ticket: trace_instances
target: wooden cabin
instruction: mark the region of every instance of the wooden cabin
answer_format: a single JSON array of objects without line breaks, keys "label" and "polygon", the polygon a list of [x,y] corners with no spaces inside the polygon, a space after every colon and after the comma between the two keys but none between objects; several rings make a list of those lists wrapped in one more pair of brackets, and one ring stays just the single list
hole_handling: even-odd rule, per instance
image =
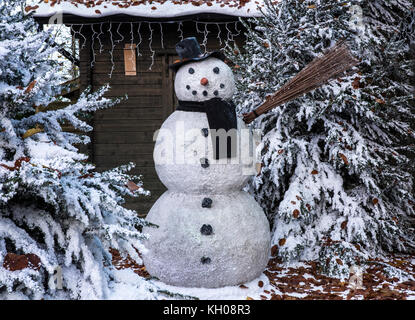
[{"label": "wooden cabin", "polygon": [[91,135],[92,143],[89,150],[90,160],[96,164],[98,170],[105,170],[131,161],[136,163],[136,168],[130,173],[143,175],[144,188],[151,191],[151,196],[128,200],[126,206],[137,211],[141,216],[145,216],[153,204],[166,189],[158,179],[153,162],[154,133],[175,109],[174,74],[167,66],[177,59],[175,46],[183,37],[196,36],[203,50],[210,51],[217,50],[234,41],[240,46],[244,42],[242,26],[238,18],[260,16],[259,7],[263,1],[237,0],[174,1],[158,0],[101,0],[97,1],[85,0],[44,0],[33,8],[35,17],[40,24],[62,23],[71,28],[71,32],[80,43],[79,62],[72,57],[74,63],[80,64],[80,88],[82,92],[89,85],[94,90],[108,83],[112,86],[105,96],[110,97],[120,97],[128,95],[128,99],[113,108],[95,113],[92,123],[94,129]]}]

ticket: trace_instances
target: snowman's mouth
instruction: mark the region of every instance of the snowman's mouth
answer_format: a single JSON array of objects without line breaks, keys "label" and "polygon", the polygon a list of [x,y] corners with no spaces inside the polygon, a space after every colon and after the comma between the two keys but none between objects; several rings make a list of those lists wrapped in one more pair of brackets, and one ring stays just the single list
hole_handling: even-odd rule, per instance
[{"label": "snowman's mouth", "polygon": [[[206,97],[210,94],[209,93],[207,90],[203,90],[205,91],[202,91],[203,96]],[[219,90],[214,90],[213,93],[214,96],[218,96],[219,94]],[[193,90],[192,93],[192,95],[196,96],[199,93],[195,90]],[[222,88],[223,90],[225,86],[222,82],[220,85],[221,90]],[[190,85],[187,85],[186,88],[187,90],[191,90],[191,89]]]}]

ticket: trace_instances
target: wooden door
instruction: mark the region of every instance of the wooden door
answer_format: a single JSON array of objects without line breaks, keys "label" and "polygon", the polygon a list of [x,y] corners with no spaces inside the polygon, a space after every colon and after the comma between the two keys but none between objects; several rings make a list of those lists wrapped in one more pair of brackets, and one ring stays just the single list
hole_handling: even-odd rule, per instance
[{"label": "wooden door", "polygon": [[[106,97],[118,97],[127,94],[129,99],[110,109],[98,111],[94,117],[93,150],[93,159],[99,170],[109,169],[119,165],[125,164],[131,161],[136,163],[136,168],[131,173],[143,176],[144,188],[151,192],[151,196],[147,197],[133,198],[128,199],[126,207],[136,210],[140,216],[145,216],[154,203],[166,189],[158,178],[154,166],[153,155],[154,143],[153,138],[155,131],[159,129],[164,121],[175,110],[174,91],[174,74],[167,66],[174,61],[174,57],[168,54],[156,55],[151,72],[148,68],[151,62],[149,55],[145,54],[137,60],[137,74],[133,76],[126,76],[121,70],[114,74],[111,79],[106,78],[107,67],[97,62],[94,75],[94,86],[102,85],[109,81],[111,88]],[[122,59],[122,53],[118,59]],[[98,72],[102,69],[102,73]]]}]

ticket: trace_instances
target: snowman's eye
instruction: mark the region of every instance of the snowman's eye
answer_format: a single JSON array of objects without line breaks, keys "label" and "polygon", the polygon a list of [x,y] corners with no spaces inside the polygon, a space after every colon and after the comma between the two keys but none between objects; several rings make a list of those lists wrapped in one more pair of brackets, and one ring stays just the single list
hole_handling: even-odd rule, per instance
[{"label": "snowman's eye", "polygon": [[215,67],[213,70],[213,71],[215,74],[219,74],[220,70],[218,67]]},{"label": "snowman's eye", "polygon": [[190,74],[194,74],[195,70],[193,68],[189,68],[188,71]]},{"label": "snowman's eye", "polygon": [[224,83],[220,84],[220,88],[222,89],[226,86],[223,84]]}]

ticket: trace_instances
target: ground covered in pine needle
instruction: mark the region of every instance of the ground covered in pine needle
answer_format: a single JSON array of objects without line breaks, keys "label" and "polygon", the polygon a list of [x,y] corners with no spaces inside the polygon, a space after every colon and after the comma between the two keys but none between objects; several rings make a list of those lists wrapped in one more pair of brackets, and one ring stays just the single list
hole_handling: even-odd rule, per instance
[{"label": "ground covered in pine needle", "polygon": [[[391,256],[386,260],[377,259],[369,261],[366,267],[362,267],[357,281],[341,280],[324,276],[320,274],[317,262],[302,262],[294,265],[286,266],[275,258],[269,261],[267,269],[261,277],[248,283],[237,286],[214,289],[196,288],[183,288],[166,285],[157,280],[153,280],[162,291],[179,294],[177,296],[161,295],[160,299],[194,298],[199,299],[225,299],[234,300],[245,299],[252,300],[256,299],[267,300],[402,300],[415,300],[415,256]],[[112,250],[113,263],[117,270],[129,270],[140,276],[150,279],[150,276],[146,270],[145,266],[139,264],[129,257],[123,259],[116,250]]]}]

